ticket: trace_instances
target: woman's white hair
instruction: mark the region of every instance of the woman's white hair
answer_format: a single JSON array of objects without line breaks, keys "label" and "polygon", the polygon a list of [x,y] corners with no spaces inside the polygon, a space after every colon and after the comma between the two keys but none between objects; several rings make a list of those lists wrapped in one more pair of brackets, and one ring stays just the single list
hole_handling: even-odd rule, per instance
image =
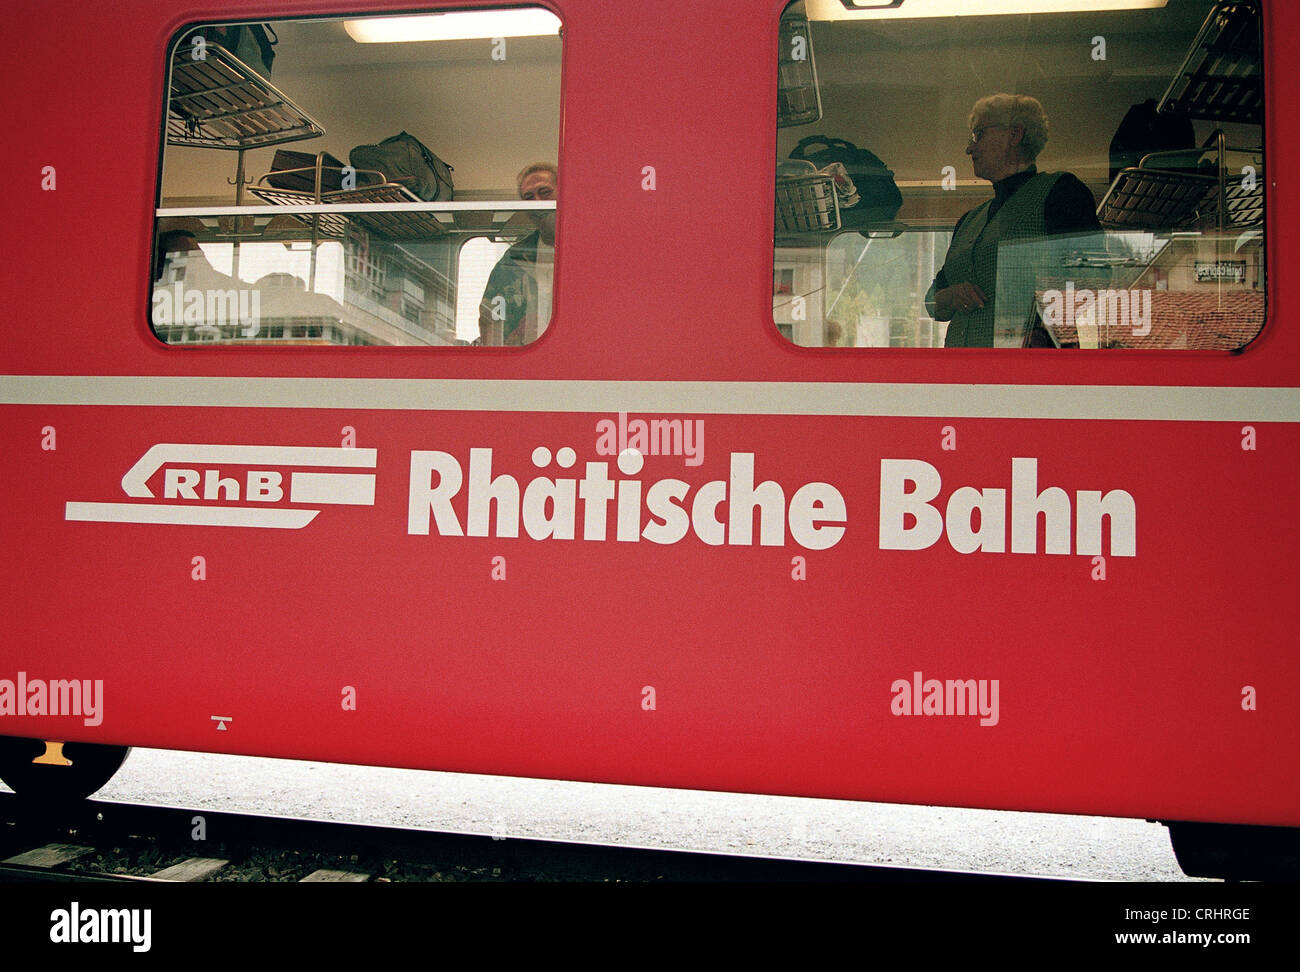
[{"label": "woman's white hair", "polygon": [[972,129],[984,125],[1000,125],[1021,127],[1024,132],[1020,147],[1026,161],[1033,162],[1045,146],[1048,138],[1048,121],[1041,103],[1031,96],[1000,93],[979,99],[972,108],[969,123]]},{"label": "woman's white hair", "polygon": [[535,162],[524,167],[519,173],[516,178],[517,186],[517,190],[521,191],[524,180],[530,175],[537,172],[547,172],[551,175],[553,183],[558,187],[558,168],[554,163],[548,162]]}]

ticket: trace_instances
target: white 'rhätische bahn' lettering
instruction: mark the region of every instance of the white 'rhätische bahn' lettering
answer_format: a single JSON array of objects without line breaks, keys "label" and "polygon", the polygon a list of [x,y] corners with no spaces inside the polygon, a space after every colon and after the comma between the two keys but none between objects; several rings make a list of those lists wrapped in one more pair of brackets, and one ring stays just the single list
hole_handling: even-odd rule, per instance
[{"label": "white 'rh\u00e4tische bahn' lettering", "polygon": [[[914,459],[881,459],[879,535],[880,550],[920,550],[932,546],[945,534],[951,546],[960,553],[1002,553],[1006,551],[1007,489],[963,486],[951,492],[943,515],[932,502],[943,487],[939,471],[929,463]],[[1087,556],[1102,555],[1102,519],[1110,518],[1109,552],[1113,556],[1136,556],[1136,505],[1131,493],[1118,489],[1109,491],[1077,490],[1077,516],[1072,516],[1071,498],[1063,488],[1052,486],[1038,491],[1037,458],[1013,458],[1012,465],[1010,511],[1011,553],[1038,553],[1038,518],[1045,519],[1045,553],[1070,555],[1072,526],[1075,533],[1075,553]],[[911,526],[906,522],[909,515],[915,520]],[[978,511],[978,528],[972,524]]]},{"label": "white 'rh\u00e4tische bahn' lettering", "polygon": [[[754,486],[754,453],[731,453],[729,481],[714,480],[694,488],[684,480],[669,478],[647,484],[632,478],[610,479],[606,462],[587,462],[583,478],[539,476],[523,486],[513,475],[492,476],[493,449],[487,448],[470,449],[466,522],[463,526],[452,504],[467,481],[459,460],[448,452],[412,451],[407,533],[427,536],[432,524],[441,536],[518,537],[521,514],[525,532],[533,539],[575,539],[578,535],[578,507],[581,503],[581,539],[605,542],[610,532],[610,506],[613,502],[613,533],[617,541],[673,544],[692,534],[708,545],[753,545],[755,511],[759,513],[759,545],[784,546],[787,526],[794,541],[808,550],[823,550],[835,545],[845,533],[846,509],[842,494],[828,483],[814,482],[799,487],[787,500],[784,488],[771,479]],[[645,459],[631,448],[618,455],[618,469],[627,477],[641,472]],[[532,461],[541,469],[550,463],[549,451],[539,450]],[[642,528],[643,510],[649,512],[651,520]]]},{"label": "white 'rh\u00e4tische bahn' lettering", "polygon": [[[505,473],[494,475],[492,448],[471,448],[467,475],[459,459],[444,451],[411,452],[407,533],[422,535],[516,538],[522,529],[532,539],[676,543],[691,535],[710,546],[755,544],[755,519],[760,546],[783,546],[789,537],[803,549],[822,550],[835,546],[845,534],[848,516],[844,497],[836,487],[824,482],[804,483],[787,496],[787,488],[770,479],[755,484],[755,454],[731,452],[729,478],[696,485],[672,477],[644,484],[638,477],[645,460],[635,449],[621,451],[616,464],[624,478],[611,478],[607,462],[586,462],[583,478],[542,475],[525,482]],[[1109,554],[1128,557],[1136,556],[1136,503],[1126,490],[1078,490],[1073,497],[1057,485],[1038,489],[1037,458],[1012,458],[1009,512],[1006,489],[962,486],[951,492],[943,512],[933,503],[943,486],[938,469],[918,459],[881,459],[880,470],[879,547],[883,550],[921,550],[933,546],[943,535],[959,553],[1006,553],[1008,517],[1011,553],[1038,554],[1039,518],[1043,517],[1046,554],[1101,555],[1103,522],[1109,520]],[[575,451],[566,447],[557,453],[556,462],[564,470],[576,465]],[[531,461],[540,470],[552,464],[550,449],[538,447]]]}]

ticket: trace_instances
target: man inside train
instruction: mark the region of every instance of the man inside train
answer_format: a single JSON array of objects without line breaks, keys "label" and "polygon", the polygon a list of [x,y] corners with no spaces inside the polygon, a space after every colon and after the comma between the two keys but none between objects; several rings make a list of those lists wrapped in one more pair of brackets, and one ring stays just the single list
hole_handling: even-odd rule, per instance
[{"label": "man inside train", "polygon": [[1047,238],[1094,233],[1102,239],[1092,192],[1070,172],[1038,173],[1035,161],[1047,142],[1048,122],[1042,105],[1033,97],[1000,93],[977,100],[970,114],[970,138],[965,150],[971,158],[975,176],[993,183],[994,198],[967,212],[957,223],[945,260],[926,296],[926,305],[933,319],[948,322],[945,347],[989,347],[1000,346],[1052,347],[1053,342],[1035,310],[1036,274],[1051,269],[1059,250],[1033,242]]},{"label": "man inside train", "polygon": [[[480,306],[480,340],[486,344],[523,345],[535,340],[549,324],[552,303],[555,223],[555,209],[527,211],[535,230],[510,247],[502,256],[490,274]],[[551,162],[536,162],[525,167],[517,176],[517,192],[521,200],[550,202],[556,199],[558,191],[558,168]]]}]

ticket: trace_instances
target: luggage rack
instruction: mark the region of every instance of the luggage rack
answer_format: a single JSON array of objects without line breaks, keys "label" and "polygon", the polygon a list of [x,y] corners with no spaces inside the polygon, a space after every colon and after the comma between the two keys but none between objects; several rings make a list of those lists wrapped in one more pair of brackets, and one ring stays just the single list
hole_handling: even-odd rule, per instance
[{"label": "luggage rack", "polygon": [[[383,173],[375,170],[354,170],[356,179],[371,183],[351,189],[323,190],[325,174],[333,175],[332,182],[341,182],[343,168],[323,165],[323,155],[318,155],[316,166],[277,170],[263,176],[248,191],[267,202],[279,206],[322,205],[366,205],[420,203],[420,199],[402,185],[388,181]],[[323,236],[342,237],[351,221],[387,238],[397,240],[417,240],[446,235],[447,230],[434,212],[368,212],[346,213],[331,211],[294,215],[306,223],[314,224]],[[309,178],[314,186],[313,191],[288,189],[271,185],[270,180],[285,177]]]},{"label": "luggage rack", "polygon": [[777,236],[828,233],[836,232],[841,226],[838,197],[832,176],[817,171],[811,162],[792,163],[784,161],[778,168],[776,187],[775,227]]},{"label": "luggage rack", "polygon": [[1153,229],[1181,227],[1195,221],[1212,206],[1218,189],[1218,180],[1211,176],[1156,169],[1146,169],[1141,166],[1121,170],[1098,208],[1098,218],[1105,226],[1129,229]]},{"label": "luggage rack", "polygon": [[209,42],[202,59],[195,60],[186,48],[178,48],[171,61],[171,79],[166,132],[168,144],[240,151],[318,137],[324,134],[324,129],[266,79],[225,49]]},{"label": "luggage rack", "polygon": [[[552,208],[553,204],[493,201],[473,202],[423,202],[403,185],[387,181],[384,173],[374,170],[355,170],[359,183],[369,177],[373,182],[353,189],[325,190],[326,174],[337,175],[328,182],[341,181],[342,167],[325,166],[320,155],[314,167],[276,170],[262,177],[248,191],[274,206],[295,207],[310,206],[313,211],[291,213],[294,217],[315,228],[321,236],[341,238],[350,224],[358,225],[389,240],[414,242],[452,235],[476,235],[509,236],[507,226],[519,211]],[[271,185],[269,180],[283,176],[309,177],[314,187],[312,191],[288,189]],[[353,212],[339,211],[333,207],[386,207]]]},{"label": "luggage rack", "polygon": [[838,196],[832,176],[816,169],[813,163],[803,160],[784,160],[778,164],[775,194],[775,234],[777,245],[801,246],[820,242],[845,229],[871,239],[898,237],[907,229],[907,225],[892,219],[846,228],[842,222]]},{"label": "luggage rack", "polygon": [[[411,243],[455,235],[516,239],[530,232],[518,219],[520,212],[553,209],[555,204],[520,202],[470,202],[428,203],[404,198],[399,201],[372,203],[353,198],[344,203],[327,197],[320,203],[283,197],[293,191],[277,190],[282,197],[277,204],[266,208],[245,206],[160,208],[155,211],[155,218],[195,220],[214,234],[213,239],[240,242],[302,239],[301,227],[316,224],[318,237],[341,238],[349,225],[361,226],[391,241]],[[355,207],[363,211],[335,212],[335,206]],[[297,221],[297,232],[286,227],[287,220]]]},{"label": "luggage rack", "polygon": [[1252,0],[1218,3],[1211,11],[1193,43],[1183,63],[1158,104],[1158,111],[1179,111],[1190,117],[1217,121],[1263,124],[1263,97],[1260,70],[1260,17],[1258,4]]},{"label": "luggage rack", "polygon": [[[1255,150],[1229,148],[1222,130],[1213,133],[1205,146],[1198,150],[1158,152],[1143,157],[1138,166],[1121,170],[1097,209],[1099,220],[1108,227],[1131,229],[1175,229],[1187,227],[1203,219],[1217,218],[1218,229],[1256,226],[1262,222],[1264,173],[1261,159]],[[1235,175],[1229,179],[1227,156],[1229,152],[1249,154],[1255,171],[1252,184]],[[1186,171],[1197,166],[1211,152],[1216,163],[1208,172]]]},{"label": "luggage rack", "polygon": [[[1152,153],[1142,158],[1137,166],[1120,170],[1097,210],[1098,217],[1105,226],[1135,229],[1180,229],[1216,217],[1218,229],[1258,226],[1263,220],[1263,154],[1258,150],[1228,148],[1224,132],[1218,128],[1199,150]],[[1157,106],[1157,112],[1177,112],[1192,118],[1260,125],[1263,119],[1262,81],[1260,71],[1260,14],[1257,0],[1229,0],[1215,4],[1206,18],[1181,65]],[[1228,152],[1248,153],[1254,172],[1253,181],[1229,175]],[[1207,152],[1213,152],[1214,166],[1205,165]]]}]

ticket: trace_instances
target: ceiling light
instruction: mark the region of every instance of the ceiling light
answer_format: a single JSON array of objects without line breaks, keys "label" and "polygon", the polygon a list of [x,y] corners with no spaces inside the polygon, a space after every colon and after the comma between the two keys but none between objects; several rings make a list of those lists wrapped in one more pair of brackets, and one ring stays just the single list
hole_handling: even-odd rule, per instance
[{"label": "ceiling light", "polygon": [[562,22],[551,12],[538,8],[455,12],[413,16],[372,18],[345,21],[344,25],[348,34],[358,43],[380,43],[477,39],[492,39],[501,37],[546,36],[558,35]]},{"label": "ceiling light", "polygon": [[805,0],[806,16],[811,21],[839,20],[910,19],[945,17],[1114,11],[1132,9],[1153,9],[1166,7],[1168,0],[902,0],[894,6],[890,0]]}]

